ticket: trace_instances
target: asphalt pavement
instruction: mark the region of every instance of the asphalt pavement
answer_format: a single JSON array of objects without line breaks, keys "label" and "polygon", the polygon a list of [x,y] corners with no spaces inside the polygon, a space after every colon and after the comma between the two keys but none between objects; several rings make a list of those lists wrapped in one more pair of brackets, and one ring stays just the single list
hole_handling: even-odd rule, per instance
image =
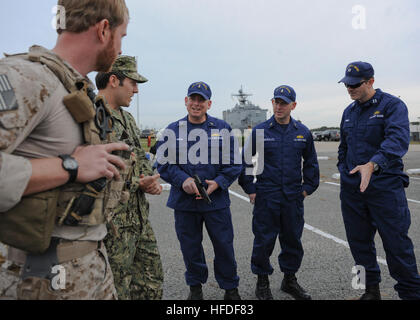
[{"label": "asphalt pavement", "polygon": [[[359,297],[364,291],[354,289],[352,285],[355,274],[351,272],[354,264],[347,242],[340,206],[339,193],[339,181],[334,177],[337,172],[337,142],[316,142],[321,174],[321,182],[317,191],[305,200],[305,226],[302,241],[305,253],[301,268],[297,275],[298,281],[312,296],[313,300],[352,300]],[[183,300],[187,297],[189,289],[185,283],[184,276],[185,269],[179,244],[175,231],[173,211],[165,206],[170,191],[165,191],[159,196],[148,196],[150,204],[150,219],[155,232],[162,259],[165,277],[163,300]],[[231,210],[235,237],[234,241],[235,253],[240,280],[239,291],[243,299],[255,300],[255,290],[256,276],[250,271],[250,260],[253,242],[252,225],[252,206],[246,199],[246,195],[236,182],[231,186]],[[406,190],[410,210],[412,223],[410,228],[409,235],[413,242],[418,266],[420,261],[420,175],[410,175],[410,185]],[[204,231],[203,246],[209,271],[209,278],[203,289],[205,299],[212,300],[223,299],[224,291],[219,288],[214,276],[213,267],[214,252],[206,231]],[[379,264],[382,274],[381,291],[384,300],[400,300],[393,287],[397,283],[390,276],[386,265],[385,254],[380,237],[376,236],[376,245]],[[283,276],[279,269],[277,258],[281,246],[277,243],[271,258],[271,263],[275,271],[270,277],[272,292],[275,300],[293,300],[290,296],[279,289]],[[406,170],[420,168],[420,145],[412,145],[404,159]]]}]

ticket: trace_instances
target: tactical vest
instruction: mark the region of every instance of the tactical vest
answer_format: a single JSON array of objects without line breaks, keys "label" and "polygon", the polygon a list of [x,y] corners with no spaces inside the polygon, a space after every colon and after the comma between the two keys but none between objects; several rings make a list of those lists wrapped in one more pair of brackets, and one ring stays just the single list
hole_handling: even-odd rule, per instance
[{"label": "tactical vest", "polygon": [[[122,157],[126,165],[126,170],[120,170],[121,178],[118,182],[114,179],[109,182],[104,178],[86,185],[76,183],[70,184],[51,190],[22,198],[20,203],[7,212],[0,214],[0,241],[13,247],[35,254],[43,253],[49,246],[54,227],[63,225],[72,226],[96,226],[112,220],[114,208],[121,202],[127,202],[129,193],[124,182],[131,178],[135,156],[129,151],[115,153]],[[47,66],[60,81],[69,93],[62,101],[77,123],[82,125],[85,144],[90,145],[106,144],[115,141],[112,132],[113,124],[110,111],[107,107],[102,97],[95,97],[88,81],[70,70],[63,62],[54,55],[47,52],[39,51],[35,49],[26,54],[16,55],[17,57]]]}]

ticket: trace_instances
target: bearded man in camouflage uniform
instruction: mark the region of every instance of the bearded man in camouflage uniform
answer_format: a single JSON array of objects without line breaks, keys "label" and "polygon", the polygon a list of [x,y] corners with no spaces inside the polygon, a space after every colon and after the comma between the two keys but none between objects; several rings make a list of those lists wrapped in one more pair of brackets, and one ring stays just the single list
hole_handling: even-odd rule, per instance
[{"label": "bearded man in camouflage uniform", "polygon": [[149,212],[149,204],[145,196],[146,193],[154,195],[160,194],[162,190],[159,181],[160,174],[153,175],[153,171],[140,144],[140,132],[132,115],[120,107],[129,107],[132,97],[138,93],[137,83],[144,83],[149,81],[137,72],[137,64],[134,57],[121,56],[115,62],[110,73],[97,73],[96,82],[99,91],[99,95],[105,98],[111,111],[114,122],[114,130],[116,139],[130,145],[136,156],[136,161],[132,175],[127,182],[129,186],[129,202],[120,205],[116,210],[114,218],[108,225],[109,232],[105,240],[110,262],[119,299],[124,300],[157,300],[162,298],[163,270],[155,236],[148,218]]},{"label": "bearded man in camouflage uniform", "polygon": [[[56,46],[51,50],[33,45],[27,54],[10,56],[0,61],[0,239],[9,246],[6,260],[4,246],[0,246],[0,299],[51,300],[101,300],[117,298],[107,254],[102,242],[107,232],[106,225],[101,219],[89,224],[66,224],[54,219],[68,207],[65,196],[69,195],[74,199],[80,199],[80,190],[90,183],[106,177],[111,183],[120,178],[119,168],[125,170],[126,165],[120,157],[110,154],[114,151],[128,150],[128,146],[122,143],[107,144],[108,137],[101,138],[91,130],[83,132],[83,128],[93,128],[93,116],[84,117],[86,109],[96,111],[91,97],[81,90],[84,85],[93,86],[88,80],[87,74],[93,71],[108,71],[121,51],[121,42],[127,31],[129,13],[124,0],[58,0],[58,5],[65,9],[66,29],[57,29],[58,36]],[[53,265],[58,267],[65,280],[56,287]],[[78,110],[70,109],[69,96],[77,98]],[[101,208],[106,203],[98,197],[96,211],[103,217]],[[53,219],[48,231],[43,227],[47,225],[47,215]],[[81,206],[89,201],[80,201]],[[35,216],[36,223],[30,223]],[[46,251],[44,241],[49,246]]]}]

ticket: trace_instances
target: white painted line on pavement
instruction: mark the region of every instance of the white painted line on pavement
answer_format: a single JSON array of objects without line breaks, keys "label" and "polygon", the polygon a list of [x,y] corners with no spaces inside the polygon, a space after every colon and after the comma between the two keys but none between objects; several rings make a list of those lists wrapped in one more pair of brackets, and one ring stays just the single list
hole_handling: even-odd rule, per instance
[{"label": "white painted line on pavement", "polygon": [[307,224],[305,224],[305,228],[326,238],[333,240],[333,241],[346,247],[349,248],[349,243],[336,237],[327,233],[323,232],[323,231],[316,228]]},{"label": "white painted line on pavement", "polygon": [[320,160],[329,160],[330,158],[331,157],[323,156],[318,156],[317,159]]},{"label": "white painted line on pavement", "polygon": [[246,197],[239,194],[233,191],[229,190],[229,193],[245,201],[250,202],[249,197]]},{"label": "white painted line on pavement", "polygon": [[420,169],[408,169],[406,172],[409,174],[420,174]]},{"label": "white painted line on pavement", "polygon": [[[305,224],[305,228],[324,237],[332,240],[337,243],[342,245],[348,248],[350,248],[348,242],[340,239],[334,236],[324,232],[323,231],[311,226],[307,224]],[[378,262],[387,266],[387,264],[386,260],[378,256],[377,255],[377,260]]]},{"label": "white painted line on pavement", "polygon": [[327,182],[323,182],[326,184],[335,185],[336,186],[340,186],[340,184],[339,183]]},{"label": "white painted line on pavement", "polygon": [[[312,226],[305,223],[304,227],[308,230],[309,230],[328,239],[333,240],[333,241],[346,247],[347,248],[349,248],[349,243],[336,237]],[[239,198],[248,202],[249,202],[249,198],[243,196],[235,192],[231,191],[229,191],[229,193]],[[386,266],[388,266],[387,265],[386,261],[382,258],[381,257],[377,257],[377,261],[382,264]]]},{"label": "white painted line on pavement", "polygon": [[420,180],[420,178],[410,176],[409,178],[415,180]]}]

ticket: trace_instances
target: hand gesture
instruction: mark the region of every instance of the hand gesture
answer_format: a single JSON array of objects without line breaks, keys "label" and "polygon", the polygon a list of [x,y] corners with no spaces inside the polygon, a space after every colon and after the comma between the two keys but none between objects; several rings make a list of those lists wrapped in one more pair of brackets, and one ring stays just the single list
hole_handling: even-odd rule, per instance
[{"label": "hand gesture", "polygon": [[146,177],[142,174],[140,177],[139,188],[144,192],[148,194],[155,195],[160,195],[163,189],[159,182],[160,174],[157,174],[153,176],[148,176]]},{"label": "hand gesture", "polygon": [[369,162],[364,165],[360,165],[356,167],[351,171],[350,170],[350,174],[354,174],[358,172],[360,173],[361,177],[360,191],[363,193],[367,188],[370,182],[371,177],[374,170],[374,166],[372,162]]}]

